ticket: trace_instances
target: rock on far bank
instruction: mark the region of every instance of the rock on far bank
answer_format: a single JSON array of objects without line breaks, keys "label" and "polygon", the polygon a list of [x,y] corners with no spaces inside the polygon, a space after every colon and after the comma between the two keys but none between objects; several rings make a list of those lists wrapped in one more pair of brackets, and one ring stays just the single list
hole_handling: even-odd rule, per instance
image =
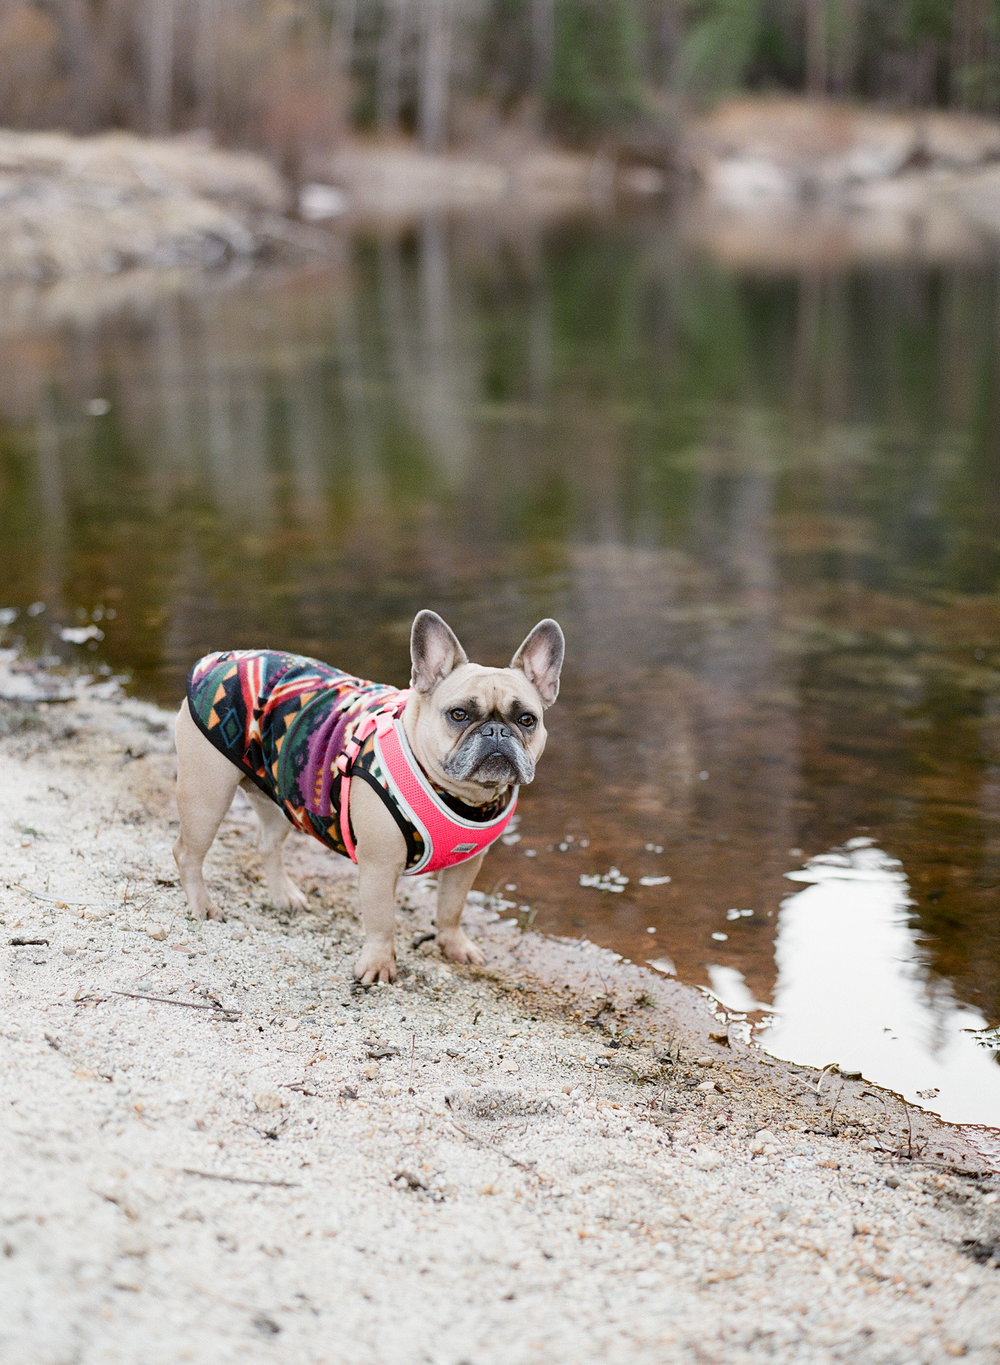
[{"label": "rock on far bank", "polygon": [[257,255],[286,234],[281,217],[288,206],[288,190],[277,171],[264,159],[248,153],[217,150],[200,137],[146,139],[120,131],[82,138],[59,132],[17,132],[0,129],[0,279],[42,282],[75,274],[114,274],[129,267],[204,266]]},{"label": "rock on far bank", "polygon": [[927,186],[976,173],[981,168],[1000,161],[1000,122],[967,114],[922,110],[892,112],[828,101],[787,98],[742,98],[726,101],[705,117],[691,122],[686,139],[686,156],[712,194],[732,207],[749,207],[764,201],[840,201],[863,207],[871,199],[872,187],[892,180],[910,190],[916,182]]},{"label": "rock on far bank", "polygon": [[939,262],[974,259],[992,250],[991,240],[1000,230],[1000,121],[963,114],[927,110],[889,111],[837,102],[787,97],[738,97],[691,121],[684,134],[681,160],[690,167],[698,189],[685,202],[685,229],[691,237],[729,261],[752,267],[832,267],[864,259],[878,262],[919,259]]}]

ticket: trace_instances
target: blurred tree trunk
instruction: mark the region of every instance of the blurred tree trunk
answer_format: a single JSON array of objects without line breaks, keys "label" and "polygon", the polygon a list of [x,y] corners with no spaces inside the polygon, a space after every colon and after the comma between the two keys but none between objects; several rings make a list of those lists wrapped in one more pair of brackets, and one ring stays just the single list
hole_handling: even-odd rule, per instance
[{"label": "blurred tree trunk", "polygon": [[98,105],[94,88],[96,75],[93,36],[86,7],[80,0],[70,0],[62,6],[58,19],[65,55],[64,60],[67,73],[68,107],[70,126],[77,132],[88,132],[93,130]]},{"label": "blurred tree trunk", "polygon": [[555,0],[532,0],[531,16],[532,20],[533,84],[536,98],[543,97],[547,86],[552,63],[555,41]]},{"label": "blurred tree trunk", "polygon": [[438,152],[443,148],[447,132],[449,65],[450,61],[452,13],[451,0],[422,0],[422,35],[419,92],[419,124],[421,143],[425,152]]},{"label": "blurred tree trunk", "polygon": [[377,116],[380,129],[384,132],[394,131],[399,125],[402,102],[402,84],[403,50],[407,32],[409,0],[387,0],[387,16],[380,39],[377,79]]},{"label": "blurred tree trunk", "polygon": [[665,89],[669,87],[677,55],[683,42],[684,28],[678,0],[661,0],[656,28],[656,61],[652,68],[654,81],[660,88]]},{"label": "blurred tree trunk", "polygon": [[172,112],[172,91],[174,60],[174,18],[175,0],[146,0],[145,17],[148,81],[147,103],[149,131],[155,136],[169,132]]},{"label": "blurred tree trunk", "polygon": [[204,127],[209,128],[215,125],[218,105],[218,58],[219,0],[198,0],[194,59],[195,69],[195,83],[198,121]]},{"label": "blurred tree trunk", "polygon": [[335,0],[333,26],[331,32],[331,44],[330,49],[331,67],[335,75],[345,81],[349,80],[354,60],[354,47],[357,22],[357,0]]},{"label": "blurred tree trunk", "polygon": [[813,97],[826,94],[828,61],[827,0],[805,0],[805,52],[806,92]]},{"label": "blurred tree trunk", "polygon": [[835,24],[831,43],[830,74],[830,92],[842,98],[849,95],[852,89],[856,69],[862,4],[865,0],[840,0],[834,12]]}]

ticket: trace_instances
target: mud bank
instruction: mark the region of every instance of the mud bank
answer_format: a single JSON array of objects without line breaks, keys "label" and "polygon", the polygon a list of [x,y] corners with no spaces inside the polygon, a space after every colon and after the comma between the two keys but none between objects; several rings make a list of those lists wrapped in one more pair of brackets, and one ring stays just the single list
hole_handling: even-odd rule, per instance
[{"label": "mud bank", "polygon": [[781,1064],[747,1048],[698,994],[590,946],[523,934],[480,901],[468,914],[488,957],[483,970],[451,967],[434,950],[427,888],[414,883],[399,918],[400,985],[359,990],[349,968],[359,944],[351,868],[297,835],[289,860],[311,899],[306,915],[279,916],[262,905],[248,807],[235,809],[208,862],[230,918],[206,925],[187,919],[170,856],[174,822],[169,717],[147,706],[83,695],[61,702],[0,701],[3,998],[0,1008],[2,1235],[6,1310],[0,1322],[0,1360],[40,1362],[292,1361],[296,1362],[747,1361],[995,1361],[1000,1343],[1000,1166],[988,1135],[952,1130],[862,1083]]}]

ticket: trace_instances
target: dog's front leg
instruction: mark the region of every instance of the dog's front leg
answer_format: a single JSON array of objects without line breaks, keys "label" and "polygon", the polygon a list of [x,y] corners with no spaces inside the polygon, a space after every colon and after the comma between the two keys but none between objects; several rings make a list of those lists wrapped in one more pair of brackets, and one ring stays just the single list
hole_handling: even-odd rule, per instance
[{"label": "dog's front leg", "polygon": [[442,952],[446,958],[459,963],[480,964],[485,960],[482,952],[461,928],[460,922],[468,894],[481,866],[486,850],[472,859],[442,870],[439,874],[437,909],[437,940]]},{"label": "dog's front leg", "polygon": [[397,975],[394,950],[395,908],[396,885],[406,865],[406,844],[401,832],[376,794],[361,780],[352,783],[350,798],[350,815],[355,834],[359,881],[359,906],[365,937],[361,953],[354,966],[354,976],[364,985],[395,982]]}]

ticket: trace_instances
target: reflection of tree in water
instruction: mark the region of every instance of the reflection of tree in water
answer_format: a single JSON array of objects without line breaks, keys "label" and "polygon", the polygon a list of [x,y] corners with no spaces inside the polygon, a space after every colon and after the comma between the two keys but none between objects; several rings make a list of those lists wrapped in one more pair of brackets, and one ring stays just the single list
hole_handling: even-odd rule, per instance
[{"label": "reflection of tree in water", "polygon": [[[583,912],[590,932],[637,956],[648,950],[647,925],[689,978],[725,956],[765,999],[773,979],[769,926],[797,846],[809,853],[867,831],[904,860],[922,925],[941,936],[934,960],[988,1013],[1000,1006],[996,961],[997,660],[996,274],[989,268],[867,270],[809,277],[738,275],[700,262],[663,231],[428,220],[413,230],[345,244],[342,264],[328,272],[153,296],[90,319],[63,311],[48,324],[10,325],[0,340],[0,532],[9,551],[0,571],[2,604],[45,600],[63,618],[102,602],[116,606],[103,656],[163,700],[175,694],[188,662],[207,646],[271,643],[303,649],[387,679],[404,680],[406,629],[414,609],[431,603],[483,653],[518,640],[529,621],[553,612],[568,629],[570,666],[540,787],[529,796],[532,838],[543,851],[571,828],[591,838],[590,853],[539,858],[530,875],[546,924],[569,926]],[[624,895],[580,900],[577,877],[616,864],[633,877]],[[497,876],[522,877],[524,855],[516,847],[499,855]],[[673,882],[643,893],[635,877],[664,870]],[[727,926],[726,909],[744,904],[756,915]],[[646,842],[665,846],[660,862],[642,857]]]}]

